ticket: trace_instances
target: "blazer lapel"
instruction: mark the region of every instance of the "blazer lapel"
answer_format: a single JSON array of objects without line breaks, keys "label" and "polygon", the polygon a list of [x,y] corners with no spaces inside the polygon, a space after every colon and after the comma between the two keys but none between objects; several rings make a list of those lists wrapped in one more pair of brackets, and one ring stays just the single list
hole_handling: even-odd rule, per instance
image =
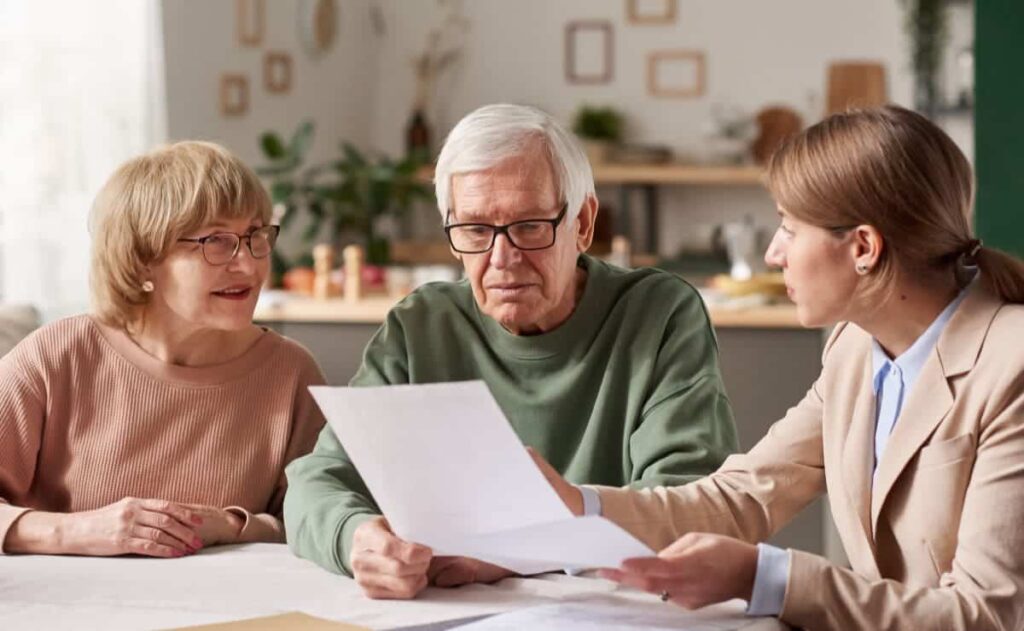
[{"label": "blazer lapel", "polygon": [[909,462],[947,414],[953,403],[953,397],[937,353],[934,349],[923,367],[887,442],[877,469],[871,504],[871,523],[872,533],[876,530],[881,509],[896,480]]},{"label": "blazer lapel", "polygon": [[869,519],[871,500],[871,473],[874,462],[873,443],[875,420],[875,398],[872,387],[870,354],[867,354],[868,359],[864,361],[864,368],[848,431],[845,437],[842,453],[843,483],[849,498],[857,513],[868,548],[873,550],[873,537]]},{"label": "blazer lapel", "polygon": [[979,353],[992,320],[1002,303],[994,296],[976,283],[950,320],[925,364],[902,409],[878,465],[877,475],[871,495],[871,533],[877,529],[879,516],[887,498],[902,472],[952,408],[955,396],[948,380],[972,369]]}]

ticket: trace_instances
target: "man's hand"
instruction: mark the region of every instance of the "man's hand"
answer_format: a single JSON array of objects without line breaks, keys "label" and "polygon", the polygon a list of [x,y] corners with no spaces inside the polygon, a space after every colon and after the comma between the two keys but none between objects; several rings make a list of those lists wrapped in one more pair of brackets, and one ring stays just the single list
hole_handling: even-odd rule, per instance
[{"label": "man's hand", "polygon": [[427,586],[427,571],[432,558],[432,550],[424,546],[403,541],[394,534],[383,517],[377,517],[362,524],[355,530],[350,563],[356,581],[368,597],[376,599],[412,599]]},{"label": "man's hand", "polygon": [[516,575],[512,571],[471,558],[454,556],[433,557],[428,572],[428,576],[430,583],[439,587],[455,587],[472,583],[493,583],[507,577]]},{"label": "man's hand", "polygon": [[731,537],[702,533],[688,533],[666,548],[655,558],[639,558],[626,560],[620,569],[599,571],[602,577],[649,592],[661,595],[676,604],[687,609],[694,609],[735,598],[750,600],[757,567],[758,550],[756,546]]},{"label": "man's hand", "polygon": [[578,488],[565,480],[550,464],[531,447],[526,447],[529,453],[549,483],[573,514],[577,516],[582,516],[584,511],[583,496]]}]

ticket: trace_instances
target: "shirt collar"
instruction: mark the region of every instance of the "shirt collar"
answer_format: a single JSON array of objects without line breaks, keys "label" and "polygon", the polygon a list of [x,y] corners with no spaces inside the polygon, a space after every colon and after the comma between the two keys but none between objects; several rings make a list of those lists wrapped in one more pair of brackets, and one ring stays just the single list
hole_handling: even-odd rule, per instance
[{"label": "shirt collar", "polygon": [[903,353],[892,361],[876,340],[872,339],[872,353],[873,385],[876,396],[881,388],[882,382],[894,363],[903,374],[903,380],[905,384],[913,384],[943,331],[955,312],[957,308],[967,295],[971,282],[953,299],[929,326],[923,334]]}]

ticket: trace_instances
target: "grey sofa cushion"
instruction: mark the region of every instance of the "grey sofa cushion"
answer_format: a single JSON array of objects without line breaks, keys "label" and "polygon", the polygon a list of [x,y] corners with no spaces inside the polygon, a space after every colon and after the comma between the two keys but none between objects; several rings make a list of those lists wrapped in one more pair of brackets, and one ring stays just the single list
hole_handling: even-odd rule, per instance
[{"label": "grey sofa cushion", "polygon": [[40,325],[40,316],[38,311],[30,305],[0,305],[0,356],[5,355],[25,337]]}]

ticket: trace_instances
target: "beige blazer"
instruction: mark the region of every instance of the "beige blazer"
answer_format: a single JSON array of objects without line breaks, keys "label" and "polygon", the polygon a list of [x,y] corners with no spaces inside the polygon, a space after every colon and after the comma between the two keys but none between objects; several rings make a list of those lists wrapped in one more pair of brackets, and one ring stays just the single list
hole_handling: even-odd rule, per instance
[{"label": "beige blazer", "polygon": [[827,491],[831,510],[853,571],[806,552],[790,551],[790,569],[781,620],[808,629],[1008,630],[1024,628],[1024,305],[1007,305],[976,283],[947,325],[906,400],[872,482],[875,416],[870,336],[854,325],[840,325],[826,344],[821,375],[803,399],[747,454],[732,456],[711,476],[681,487],[639,490],[599,487],[603,514],[659,550],[687,532],[715,532],[757,543],[768,538],[819,495]]}]

